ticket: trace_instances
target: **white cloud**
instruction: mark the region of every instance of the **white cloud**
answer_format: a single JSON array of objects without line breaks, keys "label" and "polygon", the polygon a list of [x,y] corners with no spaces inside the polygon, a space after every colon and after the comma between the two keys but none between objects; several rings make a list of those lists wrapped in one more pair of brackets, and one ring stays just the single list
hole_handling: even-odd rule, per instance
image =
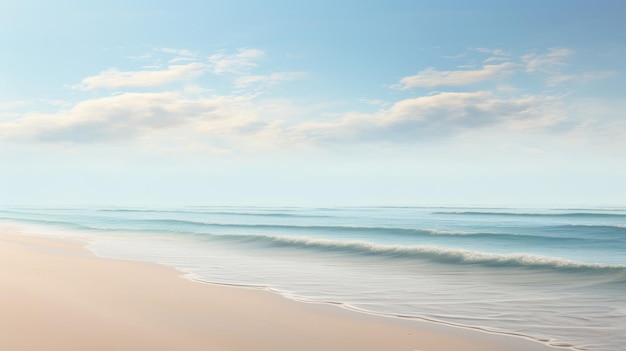
[{"label": "white cloud", "polygon": [[216,146],[208,145],[206,143],[196,142],[174,149],[177,154],[183,153],[202,154],[223,155],[221,156],[229,155],[233,155],[233,150],[229,148],[220,147]]},{"label": "white cloud", "polygon": [[10,110],[22,107],[29,105],[30,104],[26,101],[20,100],[16,101],[0,101],[0,110]]},{"label": "white cloud", "polygon": [[[71,104],[60,102],[54,113],[0,113],[0,140],[72,144],[135,142],[172,146],[179,150],[227,154],[256,146],[279,147],[308,144],[319,145],[382,143],[410,143],[470,135],[478,130],[489,130],[495,133],[527,133],[539,131],[565,133],[574,129],[591,133],[601,130],[604,125],[600,115],[592,128],[582,126],[579,117],[571,118],[564,103],[566,97],[554,97],[543,95],[526,95],[509,80],[498,81],[493,91],[456,92],[436,91],[423,96],[399,100],[375,100],[362,102],[369,105],[364,111],[379,110],[373,113],[338,111],[336,101],[303,107],[287,97],[270,99],[263,94],[251,94],[250,90],[304,77],[304,72],[282,72],[254,75],[250,73],[264,55],[263,50],[241,49],[233,55],[215,54],[205,63],[195,62],[158,69],[127,71],[110,69],[84,79],[75,88],[84,90],[103,89],[119,89],[116,95],[89,99]],[[419,87],[464,86],[484,81],[500,79],[514,73],[553,71],[545,77],[554,84],[576,80],[591,80],[609,76],[613,72],[596,72],[565,74],[558,70],[572,51],[565,49],[552,49],[546,54],[530,54],[516,60],[512,59],[498,64],[484,65],[480,69],[442,71],[431,68],[404,78],[394,87],[403,90]],[[207,72],[227,75],[240,95],[218,94],[213,90],[190,81]],[[179,89],[157,92],[124,92],[124,88],[156,87],[174,81],[190,82]],[[164,52],[196,59],[192,52],[186,50],[160,49]],[[0,103],[0,110],[22,105],[12,103]],[[505,53],[484,49],[486,53],[504,57]]]},{"label": "white cloud", "polygon": [[566,60],[574,54],[572,50],[564,48],[557,49],[553,48],[544,54],[533,53],[522,56],[522,60],[524,64],[526,72],[532,74],[540,73],[545,82],[548,87],[554,87],[559,85],[576,83],[577,84],[585,84],[593,81],[606,79],[615,76],[618,72],[610,71],[597,71],[577,72],[568,67]]},{"label": "white cloud", "polygon": [[3,132],[0,138],[55,143],[90,143],[128,141],[157,131],[164,130],[170,133],[180,127],[193,124],[193,129],[210,134],[223,132],[253,130],[256,116],[249,112],[249,97],[207,96],[187,96],[179,92],[162,92],[160,93],[128,93],[83,101],[69,109],[50,114],[34,113],[23,115],[21,119],[0,124],[0,128]]},{"label": "white cloud", "polygon": [[535,53],[524,55],[522,58],[526,67],[526,72],[530,73],[539,72],[545,72],[549,73],[566,66],[565,60],[573,54],[572,50],[565,48],[552,48],[545,54],[539,54]]},{"label": "white cloud", "polygon": [[474,129],[498,126],[512,130],[538,130],[547,128],[559,123],[561,117],[559,113],[553,111],[550,99],[535,97],[526,97],[506,99],[498,98],[487,92],[457,93],[449,92],[398,101],[391,107],[372,114],[348,113],[337,121],[309,122],[295,127],[289,131],[294,140],[309,140],[315,142],[406,142],[416,142],[449,137]]},{"label": "white cloud", "polygon": [[399,84],[393,87],[401,90],[405,90],[420,87],[424,87],[428,88],[444,86],[464,86],[488,80],[496,79],[511,73],[515,64],[508,62],[491,65],[484,65],[481,69],[473,70],[439,71],[433,68],[429,68],[420,72],[415,75],[402,78]]},{"label": "white cloud", "polygon": [[384,105],[375,113],[346,112],[313,112],[311,106],[300,106],[289,100],[277,100],[261,99],[257,96],[237,96],[209,95],[205,90],[189,90],[154,93],[127,93],[84,101],[55,113],[31,113],[0,120],[0,139],[7,141],[33,142],[57,144],[140,143],[160,150],[165,149],[226,155],[231,153],[262,148],[277,148],[282,149],[308,145],[324,146],[342,144],[360,145],[373,143],[396,144],[411,144],[471,135],[488,131],[494,135],[521,134],[544,132],[565,135],[575,129],[580,133],[597,133],[606,129],[602,117],[605,113],[598,113],[592,128],[584,128],[577,116],[571,116],[559,97],[523,96],[504,98],[489,92],[444,92],[397,101],[388,106]]},{"label": "white cloud", "polygon": [[196,56],[192,51],[185,49],[184,49],[163,48],[162,48],[157,51],[161,51],[161,52],[173,54],[181,56],[192,57]]},{"label": "white cloud", "polygon": [[237,77],[235,80],[235,85],[239,87],[244,87],[254,85],[270,85],[286,81],[290,81],[300,79],[305,76],[305,72],[279,72],[266,75],[250,75]]},{"label": "white cloud", "polygon": [[83,79],[80,83],[72,88],[80,90],[109,89],[116,89],[132,87],[150,87],[157,86],[176,81],[180,81],[191,80],[198,77],[204,73],[207,66],[200,63],[190,63],[185,65],[172,65],[162,70],[126,71],[121,71],[116,68],[109,69],[102,72],[97,75],[88,77]]},{"label": "white cloud", "polygon": [[167,61],[170,63],[191,62],[194,62],[198,60],[198,55],[190,50],[184,49],[165,48],[161,48],[156,50],[157,51],[169,54],[175,55],[177,56]]},{"label": "white cloud", "polygon": [[474,48],[473,50],[477,52],[490,54],[496,56],[509,56],[509,54],[505,51],[501,49],[480,48]]},{"label": "white cloud", "polygon": [[73,104],[69,102],[64,100],[56,99],[41,99],[40,101],[51,106],[62,107],[68,107],[72,105]]},{"label": "white cloud", "polygon": [[613,71],[597,71],[595,72],[586,72],[579,74],[555,74],[547,76],[546,83],[550,86],[554,86],[567,83],[578,83],[583,84],[588,83],[593,81],[606,79],[617,75],[617,73]]},{"label": "white cloud", "polygon": [[258,66],[256,62],[266,54],[263,51],[256,49],[239,49],[236,54],[229,55],[221,53],[212,55],[208,58],[211,63],[214,73],[219,75],[227,73],[236,74],[244,74],[252,68]]}]

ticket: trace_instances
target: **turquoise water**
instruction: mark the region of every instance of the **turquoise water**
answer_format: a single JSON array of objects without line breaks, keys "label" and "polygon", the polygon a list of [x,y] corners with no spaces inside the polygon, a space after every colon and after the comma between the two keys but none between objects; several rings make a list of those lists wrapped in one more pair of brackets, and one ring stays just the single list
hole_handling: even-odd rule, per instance
[{"label": "turquoise water", "polygon": [[103,256],[158,262],[178,268],[197,280],[217,283],[262,286],[294,299],[344,304],[350,308],[381,314],[423,319],[529,337],[548,344],[585,350],[608,351],[624,350],[626,338],[626,208],[576,208],[572,209],[416,207],[303,208],[295,207],[193,207],[164,209],[107,207],[103,208],[0,208],[0,220],[19,224],[27,231],[60,235],[74,235],[88,238],[90,249]]}]

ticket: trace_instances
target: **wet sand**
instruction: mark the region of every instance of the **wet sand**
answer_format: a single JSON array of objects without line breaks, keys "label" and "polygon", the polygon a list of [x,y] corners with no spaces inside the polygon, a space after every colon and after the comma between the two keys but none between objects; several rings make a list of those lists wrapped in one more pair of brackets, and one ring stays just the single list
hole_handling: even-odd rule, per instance
[{"label": "wet sand", "polygon": [[110,350],[218,350],[222,351],[249,350],[366,350],[447,351],[542,351],[557,350],[529,340],[426,322],[368,315],[330,305],[296,302],[265,290],[198,283],[181,277],[180,271],[153,264],[100,258],[83,248],[80,242],[66,240],[5,234],[0,234],[0,349],[25,351]]}]

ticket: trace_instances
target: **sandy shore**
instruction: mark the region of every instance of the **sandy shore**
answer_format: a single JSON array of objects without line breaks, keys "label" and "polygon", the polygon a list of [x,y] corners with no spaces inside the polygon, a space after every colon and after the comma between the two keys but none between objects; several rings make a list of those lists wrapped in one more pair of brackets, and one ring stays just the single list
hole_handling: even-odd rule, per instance
[{"label": "sandy shore", "polygon": [[176,270],[156,265],[99,258],[87,251],[78,243],[54,239],[0,234],[0,350],[17,351],[122,350],[145,351],[168,350],[322,350],[491,351],[546,351],[555,349],[524,339],[485,333],[424,322],[374,316],[346,310],[335,306],[295,302],[267,291],[197,283],[181,278]]}]

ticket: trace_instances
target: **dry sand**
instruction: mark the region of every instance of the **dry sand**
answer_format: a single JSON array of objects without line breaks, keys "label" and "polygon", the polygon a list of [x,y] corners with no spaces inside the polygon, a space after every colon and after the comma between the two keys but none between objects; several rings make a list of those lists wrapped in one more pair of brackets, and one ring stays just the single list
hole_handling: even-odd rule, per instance
[{"label": "dry sand", "polygon": [[0,234],[0,350],[15,351],[130,350],[134,351],[181,350],[272,350],[322,350],[491,351],[547,351],[555,349],[524,339],[486,333],[425,322],[367,315],[329,305],[295,302],[273,293],[261,290],[197,283],[180,277],[180,273],[170,268],[151,264],[99,258],[84,249],[80,243],[54,239]]}]

